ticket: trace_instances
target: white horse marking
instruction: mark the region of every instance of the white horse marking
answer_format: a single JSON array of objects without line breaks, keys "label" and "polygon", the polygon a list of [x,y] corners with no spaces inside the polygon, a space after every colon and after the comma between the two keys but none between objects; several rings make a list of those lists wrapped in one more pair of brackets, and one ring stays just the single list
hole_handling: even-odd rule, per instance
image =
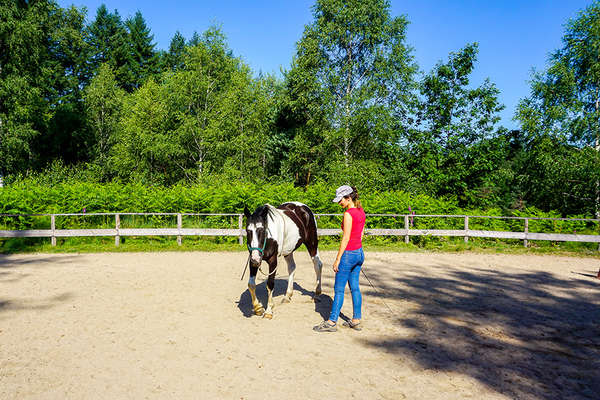
[{"label": "white horse marking", "polygon": [[315,271],[316,275],[315,297],[319,296],[322,292],[321,288],[322,270],[322,262],[320,259],[318,249],[316,255],[312,258]]},{"label": "white horse marking", "polygon": [[[261,246],[258,240],[257,230],[264,227],[262,223],[258,222],[259,223],[252,223],[248,225],[247,229],[252,233],[251,237],[250,247],[255,248],[260,248]],[[261,253],[257,250],[251,250],[251,260],[258,264],[261,260]]]},{"label": "white horse marking", "polygon": [[284,257],[287,264],[288,270],[288,285],[285,297],[283,301],[290,301],[293,294],[293,288],[294,276],[296,268],[296,266],[295,262],[293,258],[293,254],[290,254]]}]

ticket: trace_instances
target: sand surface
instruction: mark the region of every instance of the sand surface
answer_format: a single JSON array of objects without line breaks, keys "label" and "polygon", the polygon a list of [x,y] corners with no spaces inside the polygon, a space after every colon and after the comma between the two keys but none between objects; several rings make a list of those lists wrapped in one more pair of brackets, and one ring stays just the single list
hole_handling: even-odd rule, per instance
[{"label": "sand surface", "polygon": [[[333,294],[332,251],[321,254],[325,264],[322,301],[312,302],[315,279],[313,266],[304,248],[296,252],[297,271],[294,297],[290,304],[280,304],[288,282],[284,259],[276,279],[274,319],[268,320],[252,315],[246,278],[239,280],[248,253],[153,253],[34,255],[0,256],[0,399],[486,399],[597,399],[600,392],[600,281],[594,278],[600,263],[597,259],[544,256],[414,253],[366,253],[365,271],[374,287],[362,276],[364,330],[360,333],[340,326],[336,333],[315,333],[311,328],[329,314]],[[264,278],[259,275],[257,293],[263,304],[267,297]],[[351,300],[348,290],[342,313],[351,317]]]}]

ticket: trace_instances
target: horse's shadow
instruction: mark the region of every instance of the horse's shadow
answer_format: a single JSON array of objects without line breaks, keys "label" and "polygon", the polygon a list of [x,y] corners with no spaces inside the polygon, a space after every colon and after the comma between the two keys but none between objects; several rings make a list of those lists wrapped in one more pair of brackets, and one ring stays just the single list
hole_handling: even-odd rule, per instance
[{"label": "horse's shadow", "polygon": [[[321,294],[316,301],[313,301],[314,305],[314,311],[320,314],[323,319],[328,319],[333,300],[329,295]],[[240,295],[240,297],[237,303],[238,309],[242,312],[243,316],[249,318],[255,315],[254,314],[250,292],[246,288]],[[256,295],[258,300],[266,307],[268,296],[266,281],[256,286]],[[284,279],[275,279],[275,283],[273,293],[273,297],[284,295],[287,289],[288,280]],[[314,295],[314,291],[307,290],[294,281],[294,295],[291,302],[297,301],[297,296],[307,296],[312,299]]]}]

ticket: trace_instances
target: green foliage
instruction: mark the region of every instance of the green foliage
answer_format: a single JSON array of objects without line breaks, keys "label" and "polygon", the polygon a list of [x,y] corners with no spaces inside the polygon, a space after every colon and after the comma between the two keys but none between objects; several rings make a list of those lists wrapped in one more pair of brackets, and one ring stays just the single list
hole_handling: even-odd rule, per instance
[{"label": "green foliage", "polygon": [[154,50],[153,36],[150,30],[147,26],[142,14],[138,11],[134,16],[128,19],[125,23],[127,30],[127,44],[128,56],[125,64],[122,70],[126,80],[124,88],[129,91],[139,88],[147,79],[157,73],[159,58],[158,54]]},{"label": "green foliage", "polygon": [[[57,164],[47,175],[54,176],[55,182],[44,181],[42,177],[25,178],[12,183],[0,190],[0,213],[27,214],[56,213],[87,213],[118,212],[201,213],[242,213],[245,205],[252,209],[266,203],[277,205],[287,201],[299,201],[309,205],[315,213],[341,213],[339,206],[331,201],[334,185],[316,183],[305,189],[296,187],[291,184],[261,184],[225,182],[221,180],[192,186],[178,184],[173,186],[149,186],[138,183],[99,183],[91,181],[78,181],[73,171],[62,176],[63,181],[59,182],[61,171],[69,171]],[[463,210],[451,199],[432,198],[425,195],[414,195],[401,191],[370,191],[359,187],[360,197],[366,212],[372,214],[417,214],[411,220],[412,227],[423,229],[462,229],[463,218],[449,219],[427,218],[417,216],[442,214],[465,215],[506,215],[501,209]],[[523,230],[523,220],[471,219],[471,229]],[[567,223],[551,221],[546,225],[540,224],[553,232],[590,231],[589,223]],[[371,227],[404,227],[404,218],[372,217],[369,223]],[[546,217],[560,217],[555,211],[549,213],[530,207],[521,212],[515,211],[513,216]],[[324,220],[326,226],[338,227],[340,217],[334,217],[328,221]],[[582,214],[571,216],[583,218]]]},{"label": "green foliage", "polygon": [[113,159],[117,175],[124,177],[131,176],[132,171],[144,181],[171,184],[181,181],[196,182],[204,176],[216,173],[239,171],[239,176],[265,177],[266,155],[255,151],[258,144],[268,143],[268,136],[274,120],[274,97],[277,91],[277,81],[269,77],[252,79],[249,68],[239,59],[232,56],[227,46],[222,32],[214,28],[207,31],[197,45],[186,50],[183,67],[175,71],[164,75],[160,81],[150,80],[125,101],[120,136],[113,152]]},{"label": "green foliage", "polygon": [[85,46],[82,37],[84,15],[76,8],[62,9],[53,1],[18,2],[14,1],[5,1],[0,4],[0,101],[0,175],[23,172],[32,168],[38,168],[61,152],[62,156],[70,160],[78,160],[86,155],[74,144],[85,140],[85,132],[81,130],[81,111],[78,105],[80,99],[79,88],[82,81],[82,64],[84,60],[81,55]]},{"label": "green foliage", "polygon": [[469,77],[473,71],[479,47],[476,43],[468,45],[456,53],[451,53],[447,62],[437,64],[430,74],[426,75],[420,85],[420,100],[415,128],[408,131],[406,138],[407,144],[410,150],[408,164],[410,169],[415,170],[418,178],[430,193],[442,196],[455,195],[463,205],[476,203],[477,192],[481,192],[486,183],[486,179],[506,157],[504,142],[495,139],[495,126],[500,118],[498,113],[504,108],[498,101],[499,90],[487,79],[480,87],[474,88],[469,87]]},{"label": "green foliage", "polygon": [[185,39],[181,33],[177,31],[171,40],[168,52],[165,56],[166,58],[165,62],[168,69],[175,71],[183,68],[184,64],[184,58],[186,46]]},{"label": "green foliage", "polygon": [[[580,209],[600,216],[600,141],[600,65],[598,61],[600,54],[600,1],[596,0],[576,17],[566,24],[562,47],[550,56],[547,70],[533,74],[531,85],[531,95],[521,101],[517,109],[516,118],[520,121],[531,150],[526,157],[524,179],[533,189],[526,198],[537,204],[568,211]],[[528,165],[535,165],[531,170]]]},{"label": "green foliage", "polygon": [[406,19],[402,17],[391,17],[389,2],[381,0],[358,1],[318,0],[313,9],[314,22],[307,26],[302,38],[297,46],[297,54],[286,77],[286,97],[282,111],[289,115],[282,118],[280,127],[291,132],[290,156],[285,166],[286,171],[295,176],[295,181],[302,184],[309,184],[311,176],[323,177],[332,163],[343,162],[347,168],[356,160],[379,161],[380,165],[385,164],[387,154],[395,151],[400,131],[397,126],[407,118],[416,69],[410,49],[405,43]]},{"label": "green foliage", "polygon": [[108,64],[102,64],[98,70],[97,74],[92,80],[84,92],[84,98],[86,110],[86,118],[89,128],[93,135],[93,141],[91,144],[91,157],[99,166],[104,172],[104,176],[109,173],[107,164],[110,152],[116,141],[119,128],[119,122],[121,117],[125,93],[118,85],[113,72]]},{"label": "green foliage", "polygon": [[[338,207],[329,203],[329,188],[350,182],[366,193],[392,194],[392,204],[376,196],[364,200],[380,204],[375,208],[398,213],[408,206],[433,213],[478,209],[508,214],[534,207],[548,213],[555,209],[562,215],[600,215],[599,32],[600,0],[596,0],[566,27],[562,47],[551,55],[547,71],[533,75],[531,95],[520,103],[517,114],[522,129],[510,131],[498,126],[499,90],[488,79],[478,86],[470,82],[476,63],[478,44],[468,44],[420,77],[406,38],[409,17],[392,15],[389,0],[315,0],[312,19],[297,42],[296,53],[282,79],[255,73],[229,48],[223,31],[214,27],[187,40],[176,31],[168,50],[156,50],[151,31],[140,12],[125,20],[102,4],[88,24],[84,9],[60,7],[55,0],[0,1],[0,177],[11,186],[26,181],[35,186],[60,187],[69,194],[68,185],[96,194],[95,201],[77,192],[67,195],[73,204],[62,204],[52,194],[48,203],[75,211],[88,202],[93,208],[123,211],[120,206],[143,210],[234,210],[245,204],[285,201],[287,195],[333,213]],[[131,200],[117,189],[123,187],[145,200]],[[16,197],[4,209],[20,209]],[[441,223],[422,219],[414,221],[422,226]],[[99,181],[106,185],[109,196],[95,186]],[[33,198],[22,198],[25,209]],[[442,222],[449,228],[460,222]]]},{"label": "green foliage", "polygon": [[[98,183],[93,181],[94,172],[55,165],[43,174],[14,181],[0,190],[0,214],[86,213],[78,216],[57,216],[56,224],[57,229],[113,228],[115,223],[114,216],[93,216],[87,214],[106,212],[217,213],[242,213],[245,205],[252,209],[266,203],[276,205],[288,201],[300,201],[309,205],[315,213],[336,215],[318,217],[318,225],[322,228],[340,228],[341,209],[331,201],[334,185],[316,183],[305,189],[295,187],[291,184],[256,184],[210,179],[200,185],[149,186],[138,183]],[[409,227],[416,229],[463,229],[464,217],[448,218],[422,217],[418,215],[444,214],[469,215],[469,229],[508,231],[524,231],[523,219],[502,219],[476,218],[475,215],[507,215],[499,208],[464,210],[455,201],[411,194],[401,191],[371,191],[359,188],[365,211],[370,214],[409,214]],[[367,237],[364,244],[370,249],[391,249],[399,251],[416,251],[420,249],[450,251],[471,250],[514,251],[522,246],[522,242],[472,238],[465,245],[462,238],[453,238],[420,236],[411,238],[411,245],[403,244],[403,237]],[[204,250],[238,250],[237,238],[185,238],[183,248],[178,247],[174,238],[160,237],[130,238],[123,238],[118,251]],[[114,240],[105,238],[77,238],[73,239],[60,239],[58,248],[51,248],[45,239],[12,239],[0,240],[0,252],[47,251],[114,251]],[[598,222],[574,221],[529,220],[529,232],[598,234]],[[176,226],[175,216],[133,216],[121,215],[121,228],[172,228]],[[183,226],[187,228],[237,228],[238,216],[211,217],[199,216],[183,216]],[[50,217],[0,217],[0,229],[50,229]],[[541,251],[561,249],[593,254],[595,247],[590,244],[558,244],[550,242],[530,242],[530,246]],[[369,216],[367,228],[390,228],[401,229],[405,227],[404,217],[385,217]],[[518,217],[556,218],[560,215],[555,212],[544,212],[533,207],[515,212],[511,215]],[[320,244],[323,249],[337,249],[337,237],[321,237]],[[77,178],[89,173],[89,180],[81,181]],[[571,215],[576,218],[584,215]]]}]

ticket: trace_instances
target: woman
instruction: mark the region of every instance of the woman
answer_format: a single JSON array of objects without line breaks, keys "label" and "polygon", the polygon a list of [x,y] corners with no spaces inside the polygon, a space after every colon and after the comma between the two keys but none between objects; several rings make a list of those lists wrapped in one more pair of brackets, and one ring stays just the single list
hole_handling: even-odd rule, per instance
[{"label": "woman", "polygon": [[333,264],[333,269],[336,274],[334,289],[335,294],[329,319],[314,327],[315,332],[333,332],[337,330],[337,322],[344,299],[344,291],[347,282],[349,284],[352,296],[353,310],[353,318],[343,325],[361,331],[361,313],[362,297],[359,286],[359,279],[360,269],[364,261],[364,255],[362,247],[362,240],[366,216],[360,202],[356,189],[347,185],[342,185],[336,191],[336,195],[333,201],[339,203],[341,207],[345,209],[342,225],[343,235],[335,262]]}]

